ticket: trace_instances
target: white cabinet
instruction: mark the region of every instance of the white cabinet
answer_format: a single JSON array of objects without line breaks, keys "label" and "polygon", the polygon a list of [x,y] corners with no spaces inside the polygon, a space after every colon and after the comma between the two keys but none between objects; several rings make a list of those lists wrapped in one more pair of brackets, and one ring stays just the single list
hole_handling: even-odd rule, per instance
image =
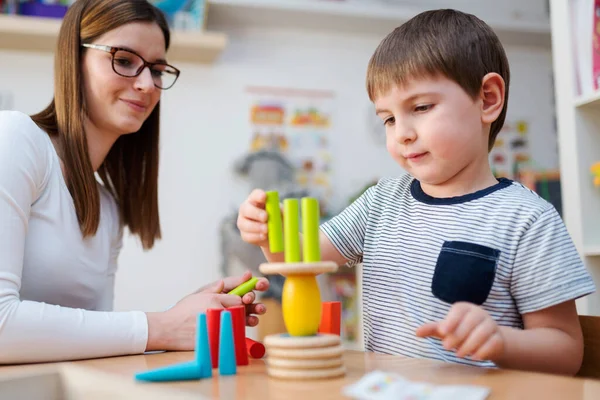
[{"label": "white cabinet", "polygon": [[[586,68],[581,68],[581,63],[592,63],[590,56],[581,56],[581,52],[587,50],[591,53],[592,39],[586,35],[591,35],[594,12],[593,1],[585,0],[551,0],[550,5],[557,120],[562,191],[563,213],[567,227],[588,269],[592,274],[597,286],[600,287],[600,187],[594,187],[591,171],[592,164],[600,161],[600,91],[595,91],[590,87],[592,80],[591,76],[578,77],[583,86],[578,90],[577,75],[592,73],[591,64]],[[596,293],[578,301],[578,309],[581,314],[600,315],[600,296]],[[580,23],[590,23],[590,29],[581,29]],[[577,14],[584,16],[583,22],[573,20]],[[578,7],[587,7],[581,12]]]}]

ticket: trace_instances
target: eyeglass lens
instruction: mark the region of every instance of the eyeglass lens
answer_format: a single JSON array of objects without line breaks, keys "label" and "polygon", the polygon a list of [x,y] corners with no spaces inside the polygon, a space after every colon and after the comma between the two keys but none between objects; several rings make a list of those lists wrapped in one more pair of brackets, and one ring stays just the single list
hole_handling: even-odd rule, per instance
[{"label": "eyeglass lens", "polygon": [[[145,65],[143,59],[139,56],[126,50],[117,50],[113,57],[113,67],[116,73],[126,77],[134,77],[140,74]],[[177,77],[177,73],[175,69],[168,65],[156,64],[150,68],[151,73],[155,86],[162,89],[170,88],[174,84]]]}]

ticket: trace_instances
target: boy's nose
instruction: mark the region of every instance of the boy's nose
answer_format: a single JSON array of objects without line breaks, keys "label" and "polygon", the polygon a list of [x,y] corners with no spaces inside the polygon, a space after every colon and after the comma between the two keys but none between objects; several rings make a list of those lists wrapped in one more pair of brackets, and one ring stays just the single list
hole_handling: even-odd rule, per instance
[{"label": "boy's nose", "polygon": [[395,132],[396,140],[401,143],[409,143],[415,140],[416,138],[416,133],[413,127],[400,124],[397,124],[395,128]]}]

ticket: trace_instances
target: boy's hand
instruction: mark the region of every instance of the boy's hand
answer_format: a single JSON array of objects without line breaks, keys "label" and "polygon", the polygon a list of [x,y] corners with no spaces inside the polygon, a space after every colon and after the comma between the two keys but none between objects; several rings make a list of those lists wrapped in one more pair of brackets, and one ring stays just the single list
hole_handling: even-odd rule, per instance
[{"label": "boy's hand", "polygon": [[262,190],[256,188],[242,204],[239,209],[237,222],[237,226],[240,231],[241,237],[245,242],[262,247],[267,247],[268,243],[267,212],[265,211],[266,193]]},{"label": "boy's hand", "polygon": [[441,339],[445,350],[455,350],[457,356],[462,358],[469,356],[474,360],[497,360],[504,354],[505,342],[501,329],[494,320],[483,308],[471,303],[460,302],[454,304],[443,321],[427,323],[417,329],[416,335],[420,337],[432,336]]}]

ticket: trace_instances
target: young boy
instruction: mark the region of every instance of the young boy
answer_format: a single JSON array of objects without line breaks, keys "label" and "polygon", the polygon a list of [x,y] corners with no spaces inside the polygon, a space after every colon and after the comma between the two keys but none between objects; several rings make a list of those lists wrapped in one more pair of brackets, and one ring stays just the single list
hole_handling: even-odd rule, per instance
[{"label": "young boy", "polygon": [[[428,358],[487,367],[501,367],[575,375],[581,365],[583,344],[574,300],[596,290],[555,208],[519,183],[494,177],[487,158],[506,116],[509,81],[509,66],[503,47],[488,25],[471,15],[449,9],[423,12],[393,31],[378,47],[368,66],[367,90],[386,129],[388,152],[408,174],[398,178],[382,179],[341,213],[321,226],[322,258],[342,265],[363,262],[364,337],[367,351]],[[282,261],[282,255],[269,253],[263,191],[256,189],[239,209],[238,226],[245,241],[261,246],[269,261]]]}]

